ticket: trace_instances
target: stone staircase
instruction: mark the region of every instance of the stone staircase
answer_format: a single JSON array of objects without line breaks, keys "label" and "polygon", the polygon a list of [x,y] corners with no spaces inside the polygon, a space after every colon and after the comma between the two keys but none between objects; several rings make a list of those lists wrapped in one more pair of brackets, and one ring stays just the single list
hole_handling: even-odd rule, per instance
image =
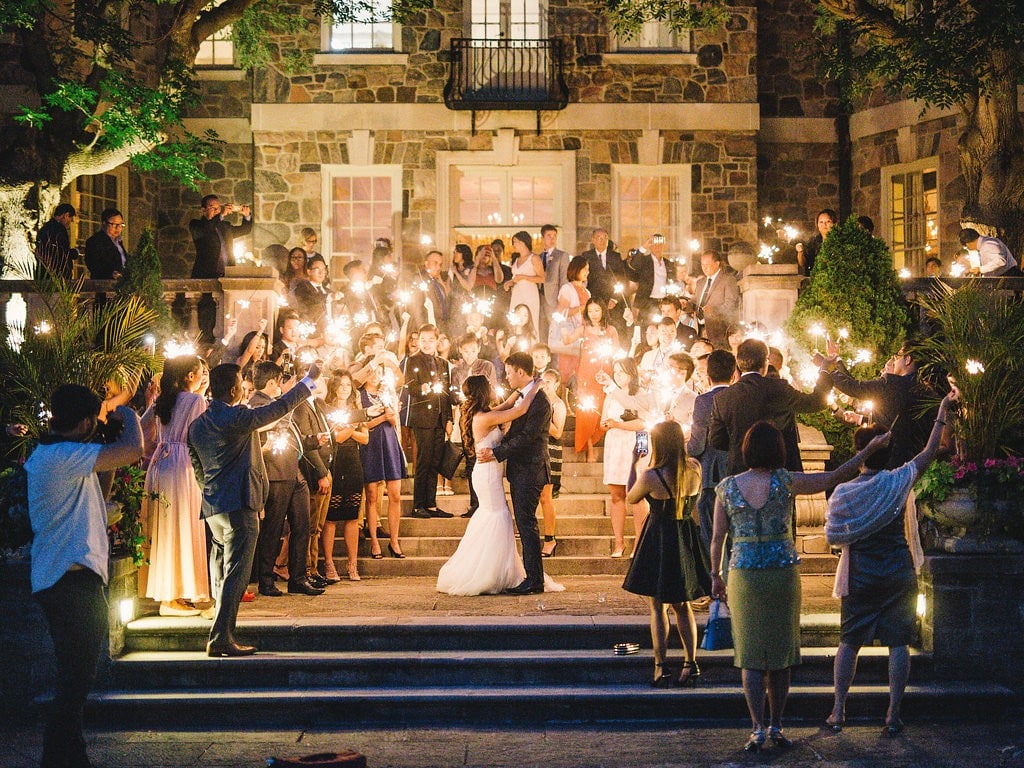
[{"label": "stone staircase", "polygon": [[[652,669],[647,621],[644,616],[542,616],[302,619],[249,621],[240,626],[240,639],[260,646],[259,655],[240,659],[208,659],[203,652],[208,624],[196,621],[137,620],[128,627],[126,653],[111,664],[109,687],[90,696],[89,715],[125,727],[225,727],[411,724],[478,725],[563,723],[716,721],[733,725],[744,722],[747,713],[731,651],[699,654],[703,674],[695,687],[655,691],[647,685]],[[999,685],[935,680],[928,655],[916,652],[904,712],[906,719],[991,716],[1013,700],[1013,692]],[[838,637],[837,615],[819,614],[802,618],[803,663],[795,673],[786,719],[790,722],[817,722],[828,712],[831,702],[832,660]],[[862,653],[857,683],[849,701],[848,718],[878,720],[887,702],[885,649],[869,648]],[[643,650],[637,655],[614,656],[612,646],[627,641],[640,643]],[[678,664],[679,650],[669,655]]]}]

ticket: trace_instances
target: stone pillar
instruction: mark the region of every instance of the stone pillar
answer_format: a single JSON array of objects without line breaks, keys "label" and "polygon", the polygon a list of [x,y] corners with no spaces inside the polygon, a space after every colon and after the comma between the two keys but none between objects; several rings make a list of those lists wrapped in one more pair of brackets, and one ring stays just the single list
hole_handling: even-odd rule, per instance
[{"label": "stone pillar", "polygon": [[256,329],[261,318],[265,318],[268,323],[266,332],[272,345],[274,341],[274,327],[278,309],[278,295],[276,291],[278,272],[274,267],[247,264],[226,267],[226,274],[220,281],[223,293],[218,315],[218,332],[222,334],[226,314],[238,319],[238,329],[235,343],[240,343],[245,334]]},{"label": "stone pillar", "polygon": [[754,263],[744,268],[739,283],[742,299],[742,319],[748,323],[757,321],[770,330],[780,328],[787,320],[795,305],[802,284],[805,278],[799,274],[799,267],[795,264],[772,264]]},{"label": "stone pillar", "polygon": [[[831,551],[824,536],[823,529],[827,504],[824,492],[818,494],[797,496],[795,504],[797,529],[797,543],[798,551],[804,554],[826,554]],[[833,447],[827,443],[823,435],[819,430],[798,422],[799,442],[801,458],[804,470],[810,472],[824,471],[825,463],[829,460]]]}]

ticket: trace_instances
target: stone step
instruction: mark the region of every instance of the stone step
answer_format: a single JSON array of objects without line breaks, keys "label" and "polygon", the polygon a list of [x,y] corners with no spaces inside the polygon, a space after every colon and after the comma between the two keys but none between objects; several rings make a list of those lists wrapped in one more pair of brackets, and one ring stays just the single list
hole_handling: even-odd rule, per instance
[{"label": "stone step", "polygon": [[[609,650],[619,642],[636,642],[643,648],[652,647],[647,617],[634,615],[614,616],[524,615],[520,616],[440,616],[436,618],[288,618],[256,618],[239,620],[237,633],[239,640],[269,652],[367,652],[380,653],[457,651],[464,652],[499,651],[504,652]],[[125,631],[125,652],[148,651],[203,651],[208,638],[210,623],[196,618],[174,618],[147,617],[130,622]],[[839,639],[839,615],[834,613],[801,614],[801,644],[803,648],[835,647]],[[545,599],[543,594],[523,597],[483,596],[478,600],[525,600],[531,606]],[[708,614],[697,613],[698,627],[703,627]]]},{"label": "stone step", "polygon": [[[374,725],[385,723],[455,725],[572,724],[613,722],[676,723],[689,719],[734,726],[748,717],[742,690],[737,684],[701,685],[681,689],[653,690],[644,683],[623,684],[409,688],[351,687],[253,689],[246,687],[223,689],[170,688],[145,691],[117,690],[94,692],[87,703],[87,718],[99,722],[117,722],[120,728],[211,728],[268,726],[273,728]],[[983,683],[930,683],[908,686],[902,712],[904,720],[939,719],[985,719],[1001,715],[1015,699],[1013,692],[1000,685]],[[832,684],[798,684],[791,688],[785,716],[788,724],[820,723],[832,704]],[[888,699],[888,685],[853,685],[847,705],[847,719],[880,724]],[[223,662],[240,667],[241,661]]]},{"label": "stone step", "polygon": [[[590,501],[584,497],[575,505],[568,502],[560,507],[556,499],[556,530],[559,538],[573,536],[611,535],[611,523],[604,510],[607,505],[606,498],[594,498]],[[442,518],[422,519],[403,516],[400,525],[401,539],[411,536],[463,536],[470,520],[460,516],[468,506],[468,497],[453,496],[443,500],[439,497],[438,505],[457,516],[452,518]],[[542,525],[543,517],[538,507],[538,525]],[[631,516],[627,521],[627,529],[632,530],[633,525]],[[380,524],[386,531],[387,523],[385,518]]]},{"label": "stone step", "polygon": [[[591,558],[608,557],[614,549],[614,538],[611,534],[610,525],[606,522],[607,531],[605,535],[573,535],[560,537],[555,553],[561,558]],[[442,562],[454,553],[462,538],[458,535],[448,537],[436,536],[423,536],[419,537],[407,535],[404,524],[401,530],[401,549],[408,558],[442,558]],[[346,555],[343,543],[336,542],[334,554],[336,559],[344,559]],[[370,550],[370,541],[364,541],[360,548],[361,555],[368,558]],[[626,553],[632,551],[634,537],[626,537]],[[386,555],[387,542],[380,542]]]},{"label": "stone step", "polygon": [[[368,542],[360,545],[359,573],[363,577],[379,577],[388,578],[421,576],[436,577],[449,556],[408,556],[404,559],[393,558],[388,555],[387,542],[381,542],[384,559],[373,560],[368,556],[369,548]],[[629,566],[628,554],[632,547],[631,536],[627,541],[627,558],[610,558],[610,545],[603,555],[548,558],[544,560],[544,571],[555,578],[562,576],[580,576],[616,574],[624,576]],[[346,558],[337,555],[336,550],[335,565],[339,573],[345,574]],[[402,541],[403,553],[409,545],[409,553],[416,549],[416,544],[408,545],[404,535]]]},{"label": "stone step", "polygon": [[[209,659],[203,651],[173,651],[133,652],[116,659],[111,666],[110,688],[138,691],[175,688],[212,689],[237,687],[242,678],[252,689],[289,688],[321,689],[348,686],[388,688],[422,688],[480,686],[565,686],[642,684],[652,672],[653,658],[651,651],[620,657],[607,648],[594,650],[477,651],[349,652],[261,652],[255,656],[234,660]],[[794,682],[805,685],[831,684],[835,648],[807,648],[802,651],[801,664],[794,674]],[[733,666],[733,651],[700,652],[700,685],[740,685],[740,670]],[[885,684],[888,677],[888,651],[883,647],[864,648],[858,660],[857,680],[862,684]],[[913,652],[911,684],[921,684],[932,680],[931,655]],[[669,653],[669,668],[681,667],[681,651]]]},{"label": "stone step", "polygon": [[[589,493],[561,493],[557,498],[553,499],[556,515],[593,516],[607,516],[610,497],[606,488],[602,488],[603,492]],[[469,509],[470,494],[457,492],[454,496],[437,495],[437,507],[454,514],[460,515]],[[406,518],[417,520],[411,517],[413,502],[411,496],[402,496],[402,507],[403,527],[407,522]],[[540,507],[538,506],[538,516],[540,516]]]},{"label": "stone step", "polygon": [[[568,472],[563,469],[561,484],[563,492],[570,494],[592,494],[607,493],[607,487],[603,481],[603,466],[599,463],[580,463],[573,466],[583,468]],[[450,482],[453,489],[458,494],[469,494],[469,480],[457,474]],[[411,497],[413,492],[413,479],[411,475],[402,481],[401,489],[403,497]],[[438,496],[439,501],[445,497]],[[506,481],[506,491],[508,486]]]}]

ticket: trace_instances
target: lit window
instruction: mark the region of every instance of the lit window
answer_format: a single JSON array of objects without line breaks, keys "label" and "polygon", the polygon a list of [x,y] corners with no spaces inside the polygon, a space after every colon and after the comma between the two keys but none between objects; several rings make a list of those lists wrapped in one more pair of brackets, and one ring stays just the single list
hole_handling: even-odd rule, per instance
[{"label": "lit window", "polygon": [[394,214],[401,209],[401,166],[385,166],[355,167],[351,166],[324,167],[327,186],[329,219],[324,225],[324,249],[333,258],[341,259],[336,263],[345,263],[353,258],[367,259],[372,254],[375,239],[385,237],[394,240]]},{"label": "lit window", "polygon": [[82,248],[87,239],[101,229],[101,212],[108,208],[114,208],[127,213],[127,170],[123,166],[110,172],[97,175],[78,177],[73,184],[70,203],[76,208],[77,216],[71,220],[70,238],[73,245]]},{"label": "lit window", "polygon": [[690,237],[690,166],[684,164],[672,173],[668,167],[620,166],[615,168],[615,191],[616,241],[625,249],[636,247],[657,232],[666,236],[666,255],[687,254]]},{"label": "lit window", "polygon": [[[232,39],[232,26],[228,25],[213,34],[201,42],[194,64],[199,67],[234,67],[234,45]],[[222,0],[217,0],[206,6],[205,11],[221,4]]]},{"label": "lit window", "polygon": [[372,0],[372,21],[364,22],[348,22],[331,24],[327,50],[334,51],[394,50],[395,32],[395,24],[390,20],[391,4],[388,0]]},{"label": "lit window", "polygon": [[933,158],[916,163],[883,169],[883,212],[885,229],[883,234],[891,246],[895,270],[908,269],[912,275],[923,275],[925,262],[930,256],[938,255],[939,241],[939,212],[937,165]]},{"label": "lit window", "polygon": [[561,200],[561,168],[551,168],[465,166],[453,169],[454,224],[451,234],[453,241],[467,242],[473,246],[497,238],[508,242],[514,232],[525,230],[537,236],[542,225],[560,220]]},{"label": "lit window", "polygon": [[545,11],[538,0],[471,0],[470,37],[474,39],[489,40],[505,39],[520,40],[538,40],[543,38],[543,23]]},{"label": "lit window", "polygon": [[615,38],[613,44],[616,50],[620,52],[677,52],[690,50],[690,36],[688,32],[675,32],[665,22],[653,21],[645,23],[637,33],[628,37],[620,36]]}]

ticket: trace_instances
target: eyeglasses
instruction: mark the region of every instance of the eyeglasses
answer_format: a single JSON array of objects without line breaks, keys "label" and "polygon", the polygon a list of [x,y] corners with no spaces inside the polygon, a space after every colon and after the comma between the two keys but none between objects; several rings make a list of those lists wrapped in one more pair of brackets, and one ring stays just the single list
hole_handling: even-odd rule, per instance
[{"label": "eyeglasses", "polygon": [[105,221],[103,225],[115,228],[124,228],[126,223],[119,222]]}]

